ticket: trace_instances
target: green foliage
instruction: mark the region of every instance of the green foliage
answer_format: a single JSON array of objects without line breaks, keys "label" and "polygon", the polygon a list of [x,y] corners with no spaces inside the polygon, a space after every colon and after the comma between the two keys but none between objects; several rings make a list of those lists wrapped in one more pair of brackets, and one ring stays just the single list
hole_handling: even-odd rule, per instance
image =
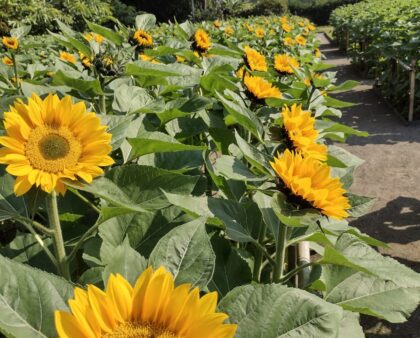
[{"label": "green foliage", "polygon": [[[384,96],[400,111],[408,111],[410,74],[406,69],[414,66],[418,68],[420,64],[418,57],[418,52],[420,48],[420,42],[418,35],[420,28],[420,0],[388,0],[382,1],[374,0],[372,1],[364,1],[357,4],[340,7],[333,12],[330,20],[335,29],[334,33],[335,37],[342,48],[346,49],[355,64],[375,78],[377,85]],[[417,75],[414,107],[416,112],[420,112],[420,88]]]}]

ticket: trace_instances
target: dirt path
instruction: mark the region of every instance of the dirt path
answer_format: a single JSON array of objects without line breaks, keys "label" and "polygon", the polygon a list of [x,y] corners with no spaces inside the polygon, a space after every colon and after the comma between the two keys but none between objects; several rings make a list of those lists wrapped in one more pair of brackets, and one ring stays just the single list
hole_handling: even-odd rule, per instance
[{"label": "dirt path", "polygon": [[[373,81],[364,79],[351,65],[346,56],[327,40],[324,35],[320,33],[321,49],[326,58],[326,62],[337,66],[331,71],[337,71],[338,83],[348,80],[356,80],[361,83],[354,90],[335,96],[343,100],[361,104],[344,110],[341,122],[363,131],[369,132],[370,136],[366,138],[350,137],[345,145],[339,145],[366,161],[358,170],[355,177],[355,182],[351,189],[354,193],[377,198],[373,211],[351,223],[362,231],[389,244],[391,248],[380,252],[391,256],[420,273],[420,120],[406,127],[372,89]],[[420,338],[420,309],[417,309],[408,322],[403,324],[390,324],[386,322],[369,318],[363,318],[362,323],[369,337]]]}]

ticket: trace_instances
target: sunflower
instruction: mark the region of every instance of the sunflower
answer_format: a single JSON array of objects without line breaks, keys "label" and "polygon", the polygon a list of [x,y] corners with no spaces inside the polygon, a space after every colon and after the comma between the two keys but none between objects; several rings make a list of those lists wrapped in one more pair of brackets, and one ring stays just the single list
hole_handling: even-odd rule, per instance
[{"label": "sunflower", "polygon": [[84,102],[73,104],[70,95],[60,100],[57,95],[49,95],[43,100],[34,93],[27,104],[18,99],[8,112],[4,112],[4,124],[6,135],[0,137],[0,144],[4,146],[0,151],[0,163],[8,165],[6,169],[8,173],[17,177],[14,187],[15,195],[22,195],[35,185],[48,193],[54,191],[64,193],[66,189],[62,179],[76,180],[80,178],[89,183],[92,182],[93,177],[103,174],[102,166],[109,166],[115,162],[107,155],[112,149],[110,145],[111,135],[105,131],[107,127],[100,124],[100,119],[92,112],[88,113]]},{"label": "sunflower", "polygon": [[7,37],[3,36],[2,41],[3,44],[6,48],[15,50],[18,49],[19,45],[19,42],[17,38],[13,37]]},{"label": "sunflower", "polygon": [[229,317],[225,314],[216,312],[217,298],[217,292],[209,293],[202,297],[198,288],[191,289],[191,284],[181,284],[175,288],[172,274],[161,267],[155,271],[150,267],[142,273],[133,288],[125,278],[120,275],[110,275],[105,292],[93,285],[88,285],[87,290],[75,288],[75,298],[68,301],[72,313],[60,311],[55,311],[55,325],[59,338],[197,338],[232,338],[238,325],[222,323]]},{"label": "sunflower", "polygon": [[92,67],[92,59],[85,55],[81,52],[79,52],[79,56],[81,61],[84,66],[88,68]]},{"label": "sunflower", "polygon": [[221,23],[219,20],[215,20],[213,23],[213,26],[216,28],[220,28],[222,24]]},{"label": "sunflower", "polygon": [[330,172],[330,167],[326,164],[310,157],[304,157],[300,153],[291,151],[287,149],[284,153],[274,158],[274,162],[269,162],[284,185],[286,192],[301,200],[301,203],[309,204],[313,207],[319,210],[323,214],[338,219],[342,219],[349,216],[346,210],[350,209],[349,199],[344,196],[345,192],[339,179],[331,177]]},{"label": "sunflower", "polygon": [[315,26],[312,24],[310,24],[306,27],[311,31],[315,30]]},{"label": "sunflower", "polygon": [[85,39],[89,42],[93,40],[94,40],[99,44],[100,44],[104,41],[104,37],[102,35],[93,33],[85,33],[84,35]]},{"label": "sunflower", "polygon": [[321,53],[319,48],[316,48],[314,52],[316,58],[320,58],[321,57]]},{"label": "sunflower", "polygon": [[2,63],[6,65],[11,67],[12,66],[14,65],[13,60],[7,56],[4,56],[2,59]]},{"label": "sunflower", "polygon": [[225,34],[228,35],[233,35],[234,33],[234,31],[232,27],[231,26],[227,26],[224,30]]},{"label": "sunflower", "polygon": [[263,28],[258,27],[255,31],[255,35],[259,38],[261,38],[265,36],[265,32]]},{"label": "sunflower", "polygon": [[274,62],[275,60],[274,67],[278,72],[282,73],[293,74],[294,72],[294,68],[298,68],[299,67],[299,63],[294,57],[286,55],[287,54],[278,54],[280,55],[276,55],[274,60]]},{"label": "sunflower", "polygon": [[74,64],[76,63],[76,59],[75,56],[69,53],[62,51],[60,51],[60,59],[64,61],[68,62],[72,64]]},{"label": "sunflower", "polygon": [[292,46],[296,43],[295,42],[291,37],[285,37],[283,40],[284,45],[287,46]]},{"label": "sunflower", "polygon": [[297,43],[302,46],[306,45],[306,40],[302,35],[298,35],[295,39],[296,43]]},{"label": "sunflower", "polygon": [[134,33],[133,38],[133,40],[135,40],[139,46],[148,47],[152,45],[153,44],[153,40],[152,36],[145,31],[140,29],[139,29]]},{"label": "sunflower", "polygon": [[245,61],[249,69],[253,71],[267,71],[267,66],[266,61],[264,56],[254,49],[249,47],[250,46],[246,46],[244,49],[245,53]]},{"label": "sunflower", "polygon": [[289,25],[286,21],[285,23],[282,23],[282,27],[283,31],[287,32],[288,33],[293,29],[293,25]]},{"label": "sunflower", "polygon": [[315,118],[312,117],[310,111],[304,111],[301,109],[301,105],[294,104],[290,109],[286,106],[282,109],[283,125],[287,135],[287,137],[290,142],[290,149],[299,151],[303,156],[307,156],[324,162],[327,158],[327,147],[324,145],[316,143],[319,135],[318,131],[315,128]]},{"label": "sunflower", "polygon": [[244,83],[248,91],[253,97],[257,99],[274,98],[281,98],[281,94],[280,90],[262,77],[246,75],[244,79]]},{"label": "sunflower", "polygon": [[154,59],[150,56],[145,54],[139,54],[138,56],[139,60],[150,62],[154,64],[159,64],[159,62]]},{"label": "sunflower", "polygon": [[193,45],[194,49],[200,53],[203,53],[207,51],[211,46],[211,41],[209,36],[206,31],[202,29],[198,29],[194,34],[193,38],[194,40]]}]

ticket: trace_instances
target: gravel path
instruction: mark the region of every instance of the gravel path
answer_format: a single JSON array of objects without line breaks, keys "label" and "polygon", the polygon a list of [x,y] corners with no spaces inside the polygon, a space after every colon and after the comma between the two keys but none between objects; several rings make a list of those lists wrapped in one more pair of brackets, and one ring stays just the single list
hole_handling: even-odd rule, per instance
[{"label": "gravel path", "polygon": [[[366,138],[350,137],[345,144],[339,145],[366,161],[356,172],[355,181],[351,189],[354,193],[378,198],[371,212],[351,223],[362,231],[389,244],[390,249],[380,250],[383,254],[390,255],[420,273],[420,121],[416,121],[409,126],[405,126],[392,112],[390,108],[384,103],[372,88],[373,81],[364,79],[351,65],[347,57],[328,41],[324,35],[320,33],[321,50],[327,58],[326,62],[337,66],[331,71],[337,71],[338,84],[347,80],[357,80],[361,84],[349,92],[344,93],[334,96],[340,99],[360,104],[344,110],[341,122],[360,130],[369,132],[370,136]],[[368,337],[420,338],[420,307],[412,316],[408,322],[403,324],[390,324],[383,321],[370,318],[363,318],[362,322]]]}]

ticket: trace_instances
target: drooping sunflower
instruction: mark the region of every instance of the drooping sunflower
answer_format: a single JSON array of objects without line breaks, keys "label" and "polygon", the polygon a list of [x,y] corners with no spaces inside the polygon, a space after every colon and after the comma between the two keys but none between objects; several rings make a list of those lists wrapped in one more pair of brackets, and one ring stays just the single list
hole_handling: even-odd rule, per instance
[{"label": "drooping sunflower", "polygon": [[325,145],[316,143],[319,135],[318,131],[315,128],[315,119],[309,111],[303,111],[300,105],[293,104],[291,108],[286,106],[282,109],[283,125],[287,138],[290,143],[291,150],[299,151],[304,157],[311,157],[324,162],[327,158],[327,148]]},{"label": "drooping sunflower", "polygon": [[225,34],[228,35],[233,35],[234,33],[234,31],[232,27],[231,26],[227,26],[224,30]]},{"label": "drooping sunflower", "polygon": [[111,274],[105,291],[89,284],[86,291],[79,288],[75,288],[75,298],[68,302],[72,313],[56,311],[55,316],[55,324],[59,338],[204,338],[232,338],[238,325],[222,323],[229,317],[225,314],[216,312],[217,298],[217,293],[213,292],[201,297],[198,288],[191,289],[191,284],[181,284],[175,288],[172,274],[161,267],[155,271],[149,267],[139,277],[134,287],[119,274],[115,275]]},{"label": "drooping sunflower", "polygon": [[330,172],[330,167],[326,164],[310,157],[305,157],[298,152],[291,151],[287,149],[284,153],[274,158],[274,162],[270,162],[271,165],[283,184],[288,194],[291,194],[305,204],[309,203],[311,206],[317,209],[323,214],[338,219],[342,219],[349,216],[347,210],[351,208],[348,198],[344,195],[346,192],[338,178],[331,177]]},{"label": "drooping sunflower", "polygon": [[60,51],[60,59],[64,61],[68,62],[72,64],[74,64],[76,63],[76,59],[74,55],[66,52],[64,51]]},{"label": "drooping sunflower", "polygon": [[253,71],[267,71],[267,64],[264,56],[261,54],[256,50],[247,46],[244,48],[245,54],[245,61],[249,69]]},{"label": "drooping sunflower", "polygon": [[219,20],[216,20],[213,22],[213,26],[216,28],[220,28],[222,24]]},{"label": "drooping sunflower", "polygon": [[258,100],[269,98],[281,98],[281,94],[280,90],[262,77],[246,75],[244,79],[244,83],[248,91],[252,96]]},{"label": "drooping sunflower", "polygon": [[82,63],[86,68],[88,68],[92,67],[93,63],[92,65],[92,58],[90,58],[82,53],[83,52],[79,52],[79,56]]},{"label": "drooping sunflower", "polygon": [[12,67],[14,64],[12,59],[7,56],[4,56],[2,59],[2,63],[8,66]]},{"label": "drooping sunflower", "polygon": [[0,144],[5,147],[0,149],[0,163],[8,165],[5,171],[17,177],[14,187],[14,191],[17,196],[25,193],[34,185],[49,193],[54,190],[59,193],[64,193],[66,189],[62,179],[76,180],[80,178],[89,183],[97,176],[104,173],[100,167],[109,166],[115,162],[108,154],[112,149],[110,145],[111,135],[106,132],[106,126],[102,126],[100,120],[94,113],[86,111],[86,107],[84,102],[73,104],[70,95],[60,100],[57,95],[50,94],[43,100],[34,93],[26,104],[20,99],[16,101],[9,111],[4,113],[4,124],[6,135],[0,137]]},{"label": "drooping sunflower", "polygon": [[302,46],[306,45],[306,40],[302,35],[298,35],[295,39],[295,42],[300,45]]},{"label": "drooping sunflower", "polygon": [[151,35],[145,31],[140,29],[136,30],[133,36],[133,40],[140,46],[145,47],[150,47],[153,43],[153,39]]},{"label": "drooping sunflower", "polygon": [[206,31],[200,28],[194,33],[193,38],[193,49],[199,53],[204,53],[210,49],[211,45],[211,40],[209,36]]},{"label": "drooping sunflower", "polygon": [[17,38],[13,37],[9,37],[3,36],[2,41],[3,44],[6,48],[14,50],[18,49],[19,46],[19,42]]},{"label": "drooping sunflower", "polygon": [[299,62],[293,57],[286,54],[280,54],[275,56],[274,63],[274,68],[280,73],[292,74],[294,73],[294,69],[292,68],[298,68],[299,66]]}]

